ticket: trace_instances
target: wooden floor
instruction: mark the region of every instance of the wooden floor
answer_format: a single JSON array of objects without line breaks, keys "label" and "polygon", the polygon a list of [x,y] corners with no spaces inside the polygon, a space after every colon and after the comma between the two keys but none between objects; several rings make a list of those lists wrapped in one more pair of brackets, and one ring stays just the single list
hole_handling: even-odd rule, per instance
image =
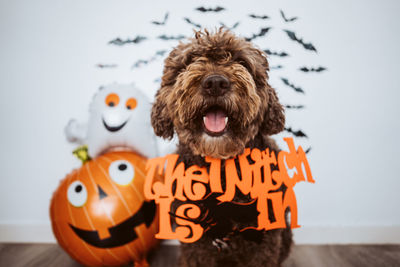
[{"label": "wooden floor", "polygon": [[[400,266],[400,245],[320,245],[316,246],[308,245],[298,245],[293,248],[291,255],[284,264],[284,267],[328,267],[332,266],[336,267],[359,266],[379,266],[391,267]],[[0,266],[15,267],[41,266],[76,267],[80,265],[70,258],[58,245],[50,244],[0,244]],[[171,267],[176,266],[179,250],[179,246],[162,246],[150,257],[151,267]]]}]

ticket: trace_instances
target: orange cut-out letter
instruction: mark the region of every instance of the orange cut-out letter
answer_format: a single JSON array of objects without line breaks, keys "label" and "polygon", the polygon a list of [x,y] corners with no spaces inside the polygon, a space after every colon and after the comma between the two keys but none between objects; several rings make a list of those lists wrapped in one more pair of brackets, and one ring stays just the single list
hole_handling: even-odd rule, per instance
[{"label": "orange cut-out letter", "polygon": [[210,172],[209,176],[210,182],[210,186],[211,192],[220,193],[224,192],[223,191],[221,184],[221,161],[220,159],[212,158],[207,156],[205,159],[206,162],[210,163]]},{"label": "orange cut-out letter", "polygon": [[[177,218],[176,216],[176,221],[179,226],[176,229],[176,235],[178,239],[182,242],[187,243],[191,243],[196,241],[200,239],[204,231],[204,229],[198,224],[192,222],[193,219],[197,219],[200,215],[201,211],[199,207],[193,204],[183,204],[177,208],[176,212]],[[185,219],[186,215],[189,220]]]},{"label": "orange cut-out letter", "polygon": [[[209,178],[208,176],[207,169],[204,167],[202,168],[198,166],[194,165],[193,165],[186,170],[185,174],[185,178],[183,182],[184,192],[185,190],[185,195],[191,200],[199,200],[203,198],[206,192],[206,188],[204,184],[200,184],[203,183],[208,183]],[[197,181],[202,183],[193,183],[193,181]]]},{"label": "orange cut-out letter", "polygon": [[[156,158],[148,159],[146,165],[146,172],[147,170],[144,187],[144,192],[145,198],[150,199],[154,199],[160,196],[163,192],[159,191],[164,189],[161,182],[154,182],[154,179],[156,175],[156,171],[158,168],[158,175],[162,175],[164,163],[166,158],[164,157],[160,157]],[[154,193],[152,189],[156,189]]]},{"label": "orange cut-out letter", "polygon": [[170,212],[171,204],[174,199],[172,198],[159,198],[155,200],[158,205],[159,203],[160,226],[159,231],[160,232],[155,235],[156,238],[161,239],[176,239],[176,233],[173,232],[170,219]]},{"label": "orange cut-out letter", "polygon": [[183,194],[183,184],[185,169],[184,163],[182,162],[178,164],[179,165],[175,167],[177,161],[179,157],[179,155],[175,154],[169,154],[171,155],[167,155],[167,164],[165,174],[165,187],[167,191],[168,195],[168,197],[172,197],[172,192],[174,181],[176,181],[176,187],[174,197],[182,201],[186,201],[186,197]]},{"label": "orange cut-out letter", "polygon": [[[297,152],[294,143],[293,138],[284,138],[284,139],[288,146],[290,152],[281,151],[278,156],[278,162],[280,171],[283,172],[282,174],[285,179],[284,180],[285,185],[289,187],[293,187],[296,183],[301,181],[305,181],[305,177],[303,172],[302,165],[303,165],[305,169],[308,182],[314,183],[314,182],[306,155],[301,146],[299,146]],[[287,172],[287,168],[291,169],[295,168],[295,172],[291,179]]]},{"label": "orange cut-out letter", "polygon": [[297,228],[301,226],[299,225],[298,224],[298,214],[296,197],[293,188],[287,188],[287,189],[285,193],[283,202],[283,206],[282,210],[286,211],[285,210],[289,207],[290,211],[291,223],[291,228]]}]

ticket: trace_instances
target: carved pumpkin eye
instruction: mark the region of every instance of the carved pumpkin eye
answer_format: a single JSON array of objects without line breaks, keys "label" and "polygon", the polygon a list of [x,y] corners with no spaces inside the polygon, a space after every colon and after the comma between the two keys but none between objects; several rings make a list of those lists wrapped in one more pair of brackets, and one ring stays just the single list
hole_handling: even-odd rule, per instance
[{"label": "carved pumpkin eye", "polygon": [[111,94],[108,94],[105,100],[106,105],[110,107],[113,107],[118,105],[119,103],[119,97],[118,95],[114,93],[109,93]]},{"label": "carved pumpkin eye", "polygon": [[85,186],[82,182],[78,181],[75,181],[69,185],[67,192],[67,198],[70,204],[74,206],[75,207],[81,207],[86,203],[88,194]]},{"label": "carved pumpkin eye", "polygon": [[113,162],[112,162],[109,168],[109,174],[113,181],[120,185],[126,185],[130,184],[133,180],[135,173],[134,169],[132,165],[132,164],[127,161],[123,160],[118,160]]},{"label": "carved pumpkin eye", "polygon": [[129,98],[126,102],[126,107],[128,110],[132,110],[137,106],[137,102],[135,98]]}]

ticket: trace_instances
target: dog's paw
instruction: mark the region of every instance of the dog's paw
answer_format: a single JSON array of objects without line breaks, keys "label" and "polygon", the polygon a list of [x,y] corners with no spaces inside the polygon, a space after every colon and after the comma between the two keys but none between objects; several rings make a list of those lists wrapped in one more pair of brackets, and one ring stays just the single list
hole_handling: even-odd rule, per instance
[{"label": "dog's paw", "polygon": [[218,250],[219,251],[223,250],[228,248],[228,244],[225,239],[224,237],[224,240],[222,240],[217,238],[212,241],[212,245],[216,247]]}]

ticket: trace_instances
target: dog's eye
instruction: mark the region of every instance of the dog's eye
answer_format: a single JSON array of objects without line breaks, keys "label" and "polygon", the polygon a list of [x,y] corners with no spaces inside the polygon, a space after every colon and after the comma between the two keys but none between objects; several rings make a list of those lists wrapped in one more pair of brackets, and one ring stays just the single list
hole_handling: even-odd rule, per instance
[{"label": "dog's eye", "polygon": [[240,60],[239,63],[241,65],[247,69],[249,69],[249,65],[246,61]]},{"label": "dog's eye", "polygon": [[118,105],[119,101],[119,97],[118,95],[114,93],[109,93],[111,94],[108,94],[105,100],[106,105],[110,107],[113,107]]},{"label": "dog's eye", "polygon": [[254,67],[251,62],[246,61],[242,60],[238,62],[240,63],[239,64],[246,68],[247,71],[251,73],[255,72],[254,71]]}]

